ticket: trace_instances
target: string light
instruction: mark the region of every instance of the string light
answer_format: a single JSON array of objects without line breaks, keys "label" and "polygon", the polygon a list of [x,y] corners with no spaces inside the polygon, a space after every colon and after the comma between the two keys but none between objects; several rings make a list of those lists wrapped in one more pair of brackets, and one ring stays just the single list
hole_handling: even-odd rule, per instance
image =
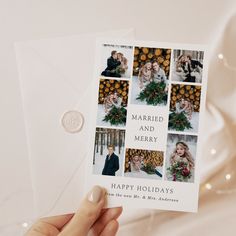
[{"label": "string light", "polygon": [[[228,63],[227,58],[225,58],[223,53],[219,53],[218,55],[218,59],[223,61],[223,66],[232,71],[236,71],[236,67],[233,66]],[[215,192],[218,194],[231,194],[236,192],[236,189],[229,189],[227,190],[216,190]],[[228,172],[225,176],[225,180],[228,181],[232,180],[231,179],[231,174],[229,173]],[[216,152],[216,150],[214,149],[213,150],[212,148],[211,153],[213,156]],[[233,125],[236,124],[236,122],[234,123],[233,121]]]},{"label": "string light", "polygon": [[225,177],[226,180],[230,180],[231,179],[231,175],[230,174],[226,174]]},{"label": "string light", "polygon": [[230,70],[235,71],[236,71],[236,67],[233,66],[229,64],[227,60],[222,53],[219,53],[218,55],[218,59],[223,61],[223,65]]},{"label": "string light", "polygon": [[211,150],[211,154],[214,155],[216,154],[216,151],[213,147]]},{"label": "string light", "polygon": [[218,53],[218,57],[221,61],[224,57],[224,56],[221,52],[219,55]]},{"label": "string light", "polygon": [[29,223],[26,222],[22,223],[22,227],[25,228],[29,227],[28,226],[28,224]]},{"label": "string light", "polygon": [[210,183],[206,183],[205,185],[206,189],[211,190],[212,189],[212,185]]},{"label": "string light", "polygon": [[224,56],[221,52],[219,55],[218,53],[218,58],[222,60],[224,57]]}]

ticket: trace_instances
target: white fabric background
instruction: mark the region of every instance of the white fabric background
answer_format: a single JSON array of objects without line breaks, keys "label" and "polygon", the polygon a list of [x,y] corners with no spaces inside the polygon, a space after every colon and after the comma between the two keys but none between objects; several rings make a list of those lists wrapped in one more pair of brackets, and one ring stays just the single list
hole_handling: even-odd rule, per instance
[{"label": "white fabric background", "polygon": [[[216,145],[221,146],[221,158],[233,157],[230,142],[235,141],[235,122],[236,117],[235,104],[236,96],[235,89],[236,85],[235,72],[222,66],[222,62],[217,59],[217,54],[223,52],[227,59],[232,65],[236,66],[235,54],[236,50],[236,16],[232,14],[236,5],[235,0],[197,0],[166,1],[154,0],[147,1],[135,0],[114,2],[106,0],[95,1],[55,0],[0,0],[0,27],[1,31],[0,44],[0,106],[1,110],[0,123],[0,188],[0,235],[19,235],[22,231],[20,224],[30,219],[32,212],[32,194],[30,182],[30,171],[28,167],[27,151],[20,93],[17,75],[13,42],[17,41],[70,35],[87,32],[91,32],[134,27],[137,33],[137,39],[185,43],[205,43],[210,45],[212,54],[210,66],[210,77],[208,93],[208,98],[218,109],[217,111],[209,105],[210,114],[216,118],[220,111],[224,118],[216,134],[222,142],[214,140]],[[197,215],[162,212],[151,218],[145,216],[151,212],[139,211],[134,213],[140,217],[133,222],[133,217],[128,217],[134,212],[125,210],[124,216],[121,220],[122,226],[119,235],[143,235],[145,230],[149,230],[145,235],[234,235],[236,225],[232,223],[235,218],[235,194],[220,196],[212,194],[203,193],[201,197],[200,211]],[[222,176],[222,169],[213,179],[218,183],[217,178]],[[228,140],[229,136],[226,130],[229,130],[232,137]],[[152,220],[151,228],[147,227],[151,220]],[[222,166],[229,162],[224,161]]]}]

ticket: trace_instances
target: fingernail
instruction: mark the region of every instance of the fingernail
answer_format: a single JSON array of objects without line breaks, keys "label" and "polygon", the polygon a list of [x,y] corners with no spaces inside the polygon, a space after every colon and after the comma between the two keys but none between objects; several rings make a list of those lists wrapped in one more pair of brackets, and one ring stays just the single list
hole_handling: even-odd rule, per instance
[{"label": "fingernail", "polygon": [[99,186],[94,186],[92,190],[90,191],[88,195],[88,199],[90,202],[97,203],[99,202],[103,194],[103,189]]}]

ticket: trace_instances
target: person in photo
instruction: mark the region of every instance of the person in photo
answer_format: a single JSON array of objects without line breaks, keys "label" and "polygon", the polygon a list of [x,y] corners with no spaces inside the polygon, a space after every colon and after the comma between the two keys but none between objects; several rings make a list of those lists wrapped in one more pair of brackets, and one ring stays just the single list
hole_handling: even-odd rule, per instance
[{"label": "person in photo", "polygon": [[186,55],[182,54],[176,59],[175,71],[179,81],[187,82],[191,82],[196,83],[194,82],[201,83],[202,71],[203,66],[202,63],[197,60],[192,59],[191,55]]},{"label": "person in photo", "polygon": [[106,157],[104,167],[102,172],[102,176],[103,175],[115,176],[116,175],[116,171],[120,170],[119,169],[119,157],[114,153],[114,149],[113,145],[109,145],[108,148],[108,153]]},{"label": "person in photo", "polygon": [[107,66],[106,68],[102,73],[103,76],[112,77],[121,77],[121,75],[116,72],[117,67],[121,65],[121,63],[118,59],[117,51],[113,50],[111,53],[111,55],[107,60]]},{"label": "person in photo", "polygon": [[189,121],[190,120],[192,119],[192,114],[194,110],[194,108],[191,102],[186,100],[182,98],[182,99],[177,102],[176,103],[176,112],[179,113],[184,112],[186,115]]},{"label": "person in photo", "polygon": [[187,73],[186,77],[185,82],[200,82],[201,74],[201,70],[203,67],[202,63],[198,62],[200,61],[194,60],[192,59],[191,55],[187,55],[185,58],[186,67],[187,71]]},{"label": "person in photo", "polygon": [[143,65],[139,71],[138,77],[139,83],[140,90],[141,89],[143,89],[146,85],[150,83],[152,78],[152,64],[151,62],[147,62],[147,63]]},{"label": "person in photo", "polygon": [[116,106],[114,107],[120,108],[122,103],[122,98],[119,96],[118,96],[117,92],[113,92],[115,93],[110,93],[104,100],[104,105],[105,113],[108,113],[112,108],[112,107]]},{"label": "person in photo", "polygon": [[180,161],[185,162],[187,165],[187,169],[190,171],[194,166],[194,161],[190,152],[189,149],[188,145],[184,142],[182,141],[180,141],[176,143],[176,147],[173,152],[170,159],[171,165],[175,164]]},{"label": "person in photo", "polygon": [[140,172],[141,170],[143,160],[142,159],[144,158],[140,157],[142,156],[136,155],[132,157],[130,165],[131,169],[131,172]]},{"label": "person in photo", "polygon": [[160,82],[165,81],[163,82],[167,83],[167,80],[165,72],[160,66],[156,60],[152,62],[152,80],[155,82]]},{"label": "person in photo", "polygon": [[178,77],[178,81],[185,81],[187,74],[187,69],[185,67],[185,57],[182,53],[177,59],[175,65],[176,63],[175,68],[176,74]]},{"label": "person in photo", "polygon": [[152,64],[152,81],[156,82],[157,83],[164,82],[166,84],[165,91],[166,92],[168,91],[167,80],[167,78],[164,70],[162,69],[157,61],[153,61]]},{"label": "person in photo", "polygon": [[117,60],[120,61],[121,64],[116,68],[116,73],[120,75],[122,76],[120,77],[125,77],[125,74],[128,68],[128,62],[127,58],[123,55],[123,53],[118,52],[117,55]]}]

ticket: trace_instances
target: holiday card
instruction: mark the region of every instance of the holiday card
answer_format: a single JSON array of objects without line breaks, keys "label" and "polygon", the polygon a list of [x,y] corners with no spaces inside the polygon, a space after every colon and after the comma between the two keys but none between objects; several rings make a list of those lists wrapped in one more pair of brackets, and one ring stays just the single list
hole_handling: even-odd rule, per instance
[{"label": "holiday card", "polygon": [[205,106],[207,79],[207,56],[206,47],[202,45],[192,45],[151,42],[106,40],[98,39],[96,47],[96,61],[94,78],[96,99],[94,103],[93,112],[94,113],[90,144],[90,151],[88,160],[87,182],[86,187],[90,188],[94,185],[101,185],[107,189],[108,207],[123,206],[192,212],[197,212],[198,206],[198,197],[200,177],[199,172],[199,164],[201,145],[202,125]]}]

